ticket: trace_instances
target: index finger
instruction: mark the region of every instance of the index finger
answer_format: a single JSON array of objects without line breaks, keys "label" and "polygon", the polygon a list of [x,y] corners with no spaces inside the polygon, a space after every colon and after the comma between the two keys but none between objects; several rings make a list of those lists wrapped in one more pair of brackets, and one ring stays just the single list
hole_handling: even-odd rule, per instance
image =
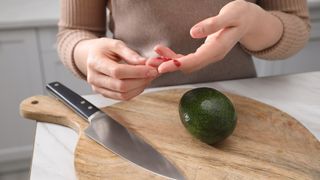
[{"label": "index finger", "polygon": [[190,69],[188,67],[196,68],[195,67],[196,63],[197,64],[196,60],[200,60],[199,55],[199,54],[192,53],[185,56],[183,56],[177,59],[173,59],[173,60],[162,63],[158,68],[158,72],[161,73],[173,72],[176,71],[181,70],[185,72],[187,72],[186,69]]},{"label": "index finger", "polygon": [[205,63],[211,59],[212,59],[212,53],[216,53],[209,49],[213,49],[209,43],[205,43],[198,48],[195,53],[192,53],[185,56],[182,56],[176,59],[171,60],[173,61],[168,61],[161,64],[158,69],[159,73],[164,73],[171,72],[179,70],[181,70],[185,72],[189,72],[190,70],[195,71],[208,64],[209,63]]},{"label": "index finger", "polygon": [[121,79],[130,79],[143,78],[156,77],[158,74],[156,68],[144,65],[136,65],[122,64],[118,64],[112,68],[109,68],[107,75],[108,75],[114,78]]},{"label": "index finger", "polygon": [[141,78],[145,78],[154,77],[158,75],[156,68],[144,65],[138,65],[120,64],[111,60],[105,59],[101,59],[100,58],[99,63],[96,63],[94,68],[99,72],[108,76],[118,79],[126,79]]},{"label": "index finger", "polygon": [[181,70],[185,72],[189,72],[198,70],[211,63],[221,60],[232,48],[238,41],[240,36],[241,31],[236,28],[228,28],[222,30],[218,37],[207,38],[208,41],[203,44],[197,49],[195,53],[192,53],[177,59],[181,63],[181,67],[175,67],[174,64],[167,62],[161,64],[158,69],[160,73],[170,72],[178,70]]}]

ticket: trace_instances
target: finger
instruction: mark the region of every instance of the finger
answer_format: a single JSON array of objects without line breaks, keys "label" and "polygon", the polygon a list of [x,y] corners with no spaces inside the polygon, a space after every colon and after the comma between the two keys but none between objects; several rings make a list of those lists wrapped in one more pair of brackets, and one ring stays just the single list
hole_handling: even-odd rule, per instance
[{"label": "finger", "polygon": [[180,69],[185,72],[190,72],[198,70],[211,63],[213,63],[223,59],[225,56],[233,47],[239,40],[241,36],[241,31],[239,31],[237,27],[233,28],[227,28],[223,29],[217,37],[213,35],[211,40],[210,38],[212,37],[208,37],[209,39],[206,43],[199,47],[195,53],[184,56],[178,59],[181,63],[181,65]]},{"label": "finger", "polygon": [[142,79],[126,79],[122,80],[118,79],[115,79],[111,77],[100,74],[94,77],[94,79],[90,79],[89,83],[97,87],[98,87],[110,90],[117,92],[128,92],[139,87],[145,86],[150,83],[150,79],[146,78]]},{"label": "finger", "polygon": [[164,60],[160,58],[151,58],[146,61],[146,65],[149,66],[156,68],[158,68],[158,66],[164,62]]},{"label": "finger", "polygon": [[180,54],[176,54],[174,51],[167,47],[162,45],[156,45],[154,49],[157,54],[159,54],[160,57],[155,58],[151,58],[147,60],[146,65],[152,66],[153,67],[157,67],[164,62],[172,60],[172,59],[181,57],[184,56]]},{"label": "finger", "polygon": [[179,60],[175,59],[173,59],[173,60],[162,63],[158,68],[158,72],[161,74],[165,73],[172,72],[179,70],[180,70],[181,62]]},{"label": "finger", "polygon": [[[162,63],[174,60],[175,59],[169,58],[166,59],[159,57],[155,58],[151,58],[147,60],[146,65],[151,66],[156,68],[160,66]],[[178,58],[183,56],[184,55],[180,55],[180,54],[176,57]]]},{"label": "finger", "polygon": [[109,72],[108,75],[114,78],[119,79],[132,79],[143,78],[156,77],[158,74],[158,72],[156,68],[151,67],[143,65],[136,65],[118,64],[119,65],[112,67],[114,68],[109,68]]},{"label": "finger", "polygon": [[144,91],[145,87],[140,87],[129,92],[124,93],[112,91],[110,90],[98,87],[93,87],[93,90],[96,92],[101,94],[106,97],[119,100],[129,100],[136,96],[140,94]]},{"label": "finger", "polygon": [[157,69],[154,68],[149,66],[142,65],[138,65],[120,64],[114,61],[105,58],[101,58],[97,57],[97,59],[90,64],[89,63],[90,68],[91,68],[98,72],[117,79],[128,79],[143,78],[154,77],[158,75]]},{"label": "finger", "polygon": [[160,73],[173,72],[171,71],[181,70],[187,73],[192,72],[198,70],[211,63],[213,63],[222,59],[238,41],[240,36],[241,31],[236,28],[226,28],[219,33],[219,36],[211,35],[208,37],[209,39],[208,41],[199,47],[195,53],[192,53],[177,59],[181,65],[180,67],[176,66],[174,63],[168,62],[163,63],[159,66],[158,71]]},{"label": "finger", "polygon": [[[167,62],[160,65],[158,69],[158,72],[161,73],[166,73],[175,71],[180,70],[186,73],[189,73],[197,70],[200,69],[208,64],[208,61],[205,60],[210,59],[212,58],[208,57],[207,57],[201,53],[191,53],[176,60],[179,61],[181,65],[180,66],[176,66],[175,64]],[[205,45],[202,45],[201,48],[204,48]]]},{"label": "finger", "polygon": [[162,74],[172,72],[177,71],[180,69],[171,63],[167,62],[162,64],[158,67],[158,70],[161,75]]},{"label": "finger", "polygon": [[124,60],[128,63],[131,64],[137,65],[141,65],[145,64],[146,60],[146,58],[141,56],[136,52],[126,46],[126,44],[119,40],[115,40],[111,43],[108,44],[110,44],[109,46],[110,50],[114,52],[118,55]]},{"label": "finger", "polygon": [[174,51],[167,47],[162,45],[157,45],[156,47],[155,45],[154,51],[161,56],[173,58],[177,58],[178,57],[178,53],[177,55]]},{"label": "finger", "polygon": [[190,33],[193,38],[203,38],[220,30],[227,27],[233,26],[234,19],[235,19],[234,15],[225,13],[212,17],[208,18],[200,22],[191,28]]}]

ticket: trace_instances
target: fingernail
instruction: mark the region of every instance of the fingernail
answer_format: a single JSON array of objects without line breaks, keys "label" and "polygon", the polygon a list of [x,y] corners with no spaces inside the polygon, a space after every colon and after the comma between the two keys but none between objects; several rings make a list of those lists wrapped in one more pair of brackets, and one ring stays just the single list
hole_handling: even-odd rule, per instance
[{"label": "fingernail", "polygon": [[203,33],[203,31],[201,27],[196,27],[192,29],[192,34],[196,36],[201,36]]},{"label": "fingernail", "polygon": [[149,77],[154,77],[158,75],[158,74],[157,70],[153,69],[151,70],[147,73],[148,78]]}]

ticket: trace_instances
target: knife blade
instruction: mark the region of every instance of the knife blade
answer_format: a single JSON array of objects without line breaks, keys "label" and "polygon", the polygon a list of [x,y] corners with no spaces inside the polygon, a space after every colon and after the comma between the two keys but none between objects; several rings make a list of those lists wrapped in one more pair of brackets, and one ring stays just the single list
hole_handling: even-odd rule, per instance
[{"label": "knife blade", "polygon": [[183,175],[178,170],[174,165],[156,150],[142,139],[129,130],[95,106],[59,82],[52,82],[47,84],[46,88],[48,92],[57,98],[74,111],[84,119],[88,121],[89,125],[85,130],[85,134],[102,146],[123,158],[147,170],[170,179],[185,179]]}]

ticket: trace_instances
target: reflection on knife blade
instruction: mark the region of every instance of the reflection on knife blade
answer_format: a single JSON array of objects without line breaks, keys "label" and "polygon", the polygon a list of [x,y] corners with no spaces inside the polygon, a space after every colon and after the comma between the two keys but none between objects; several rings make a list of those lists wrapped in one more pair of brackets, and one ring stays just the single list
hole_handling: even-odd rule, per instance
[{"label": "reflection on knife blade", "polygon": [[172,179],[184,179],[184,178],[175,167],[172,163],[171,163],[151,146],[135,135],[123,126],[104,113],[100,113],[91,119],[91,125],[85,131],[88,136],[97,142],[113,152],[118,155],[150,171],[166,177]]}]

